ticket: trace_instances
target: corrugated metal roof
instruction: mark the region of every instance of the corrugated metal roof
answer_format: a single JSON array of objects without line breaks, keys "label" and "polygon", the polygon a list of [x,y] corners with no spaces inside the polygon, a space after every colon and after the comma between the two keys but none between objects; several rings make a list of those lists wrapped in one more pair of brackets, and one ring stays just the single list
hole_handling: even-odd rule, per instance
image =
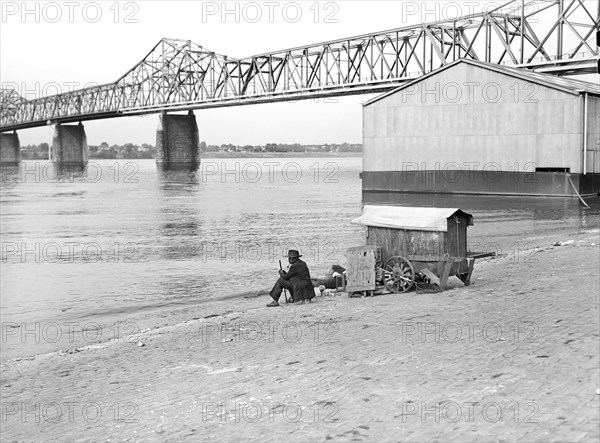
[{"label": "corrugated metal roof", "polygon": [[390,206],[380,206],[366,205],[361,216],[353,220],[352,223],[385,228],[447,232],[447,219],[457,213],[468,218],[468,225],[473,225],[473,216],[457,208],[406,207]]},{"label": "corrugated metal roof", "polygon": [[376,97],[364,103],[363,106],[367,106],[384,98],[416,84],[443,71],[450,69],[459,64],[463,63],[489,70],[490,70],[526,81],[562,91],[568,93],[576,95],[580,95],[584,92],[590,94],[600,96],[600,85],[589,82],[546,74],[538,73],[521,68],[502,66],[490,63],[466,59],[459,59],[436,70],[422,76],[397,88]]}]

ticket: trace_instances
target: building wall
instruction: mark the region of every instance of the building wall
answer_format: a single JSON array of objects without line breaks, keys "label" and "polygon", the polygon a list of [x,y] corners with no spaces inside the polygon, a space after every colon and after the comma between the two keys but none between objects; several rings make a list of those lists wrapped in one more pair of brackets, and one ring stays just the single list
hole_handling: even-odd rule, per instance
[{"label": "building wall", "polygon": [[363,108],[363,168],[365,172],[376,171],[439,170],[450,169],[471,170],[532,171],[536,168],[569,168],[572,173],[581,172],[583,129],[582,116],[583,110],[581,97],[527,82],[510,76],[467,64],[459,64],[413,86],[386,97]]},{"label": "building wall", "polygon": [[588,96],[588,112],[587,116],[588,120],[588,126],[587,135],[588,139],[587,146],[587,153],[586,172],[591,173],[600,173],[600,98],[591,96]]}]

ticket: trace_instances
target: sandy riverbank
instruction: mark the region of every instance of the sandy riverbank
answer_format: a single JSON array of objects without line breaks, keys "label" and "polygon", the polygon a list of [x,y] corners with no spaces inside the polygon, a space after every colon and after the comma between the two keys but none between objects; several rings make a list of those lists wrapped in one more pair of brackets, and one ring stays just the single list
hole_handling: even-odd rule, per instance
[{"label": "sandy riverbank", "polygon": [[[476,264],[471,288],[454,281],[454,289],[438,294],[387,295],[373,298],[322,297],[310,305],[266,309],[264,297],[228,301],[226,314],[194,320],[191,313],[176,325],[154,328],[124,340],[2,364],[2,441],[71,441],[75,440],[176,441],[398,441],[598,441],[599,432],[599,301],[600,233],[588,231],[566,237],[535,239],[543,248]],[[551,246],[555,241],[574,241],[563,246]]]}]

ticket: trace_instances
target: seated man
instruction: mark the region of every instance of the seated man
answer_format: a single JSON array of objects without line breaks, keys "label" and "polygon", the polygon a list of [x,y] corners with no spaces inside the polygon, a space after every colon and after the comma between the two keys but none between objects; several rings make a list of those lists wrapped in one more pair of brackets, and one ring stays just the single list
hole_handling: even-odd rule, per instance
[{"label": "seated man", "polygon": [[289,270],[286,272],[282,270],[279,271],[280,277],[275,284],[273,288],[270,292],[273,301],[266,306],[271,307],[279,306],[278,300],[283,289],[288,289],[295,302],[300,302],[303,304],[306,299],[310,303],[315,294],[308,267],[306,263],[300,259],[301,256],[297,250],[288,250],[288,260],[290,264]]}]

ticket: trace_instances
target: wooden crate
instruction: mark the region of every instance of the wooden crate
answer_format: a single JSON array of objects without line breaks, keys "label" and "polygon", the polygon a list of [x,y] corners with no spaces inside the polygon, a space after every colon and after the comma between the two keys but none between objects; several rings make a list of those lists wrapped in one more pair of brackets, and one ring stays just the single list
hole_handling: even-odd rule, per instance
[{"label": "wooden crate", "polygon": [[377,259],[377,247],[367,245],[347,249],[346,255],[347,259],[346,279],[347,277],[346,287],[346,291],[350,293],[361,291],[372,291],[376,289],[376,278],[375,267]]}]

